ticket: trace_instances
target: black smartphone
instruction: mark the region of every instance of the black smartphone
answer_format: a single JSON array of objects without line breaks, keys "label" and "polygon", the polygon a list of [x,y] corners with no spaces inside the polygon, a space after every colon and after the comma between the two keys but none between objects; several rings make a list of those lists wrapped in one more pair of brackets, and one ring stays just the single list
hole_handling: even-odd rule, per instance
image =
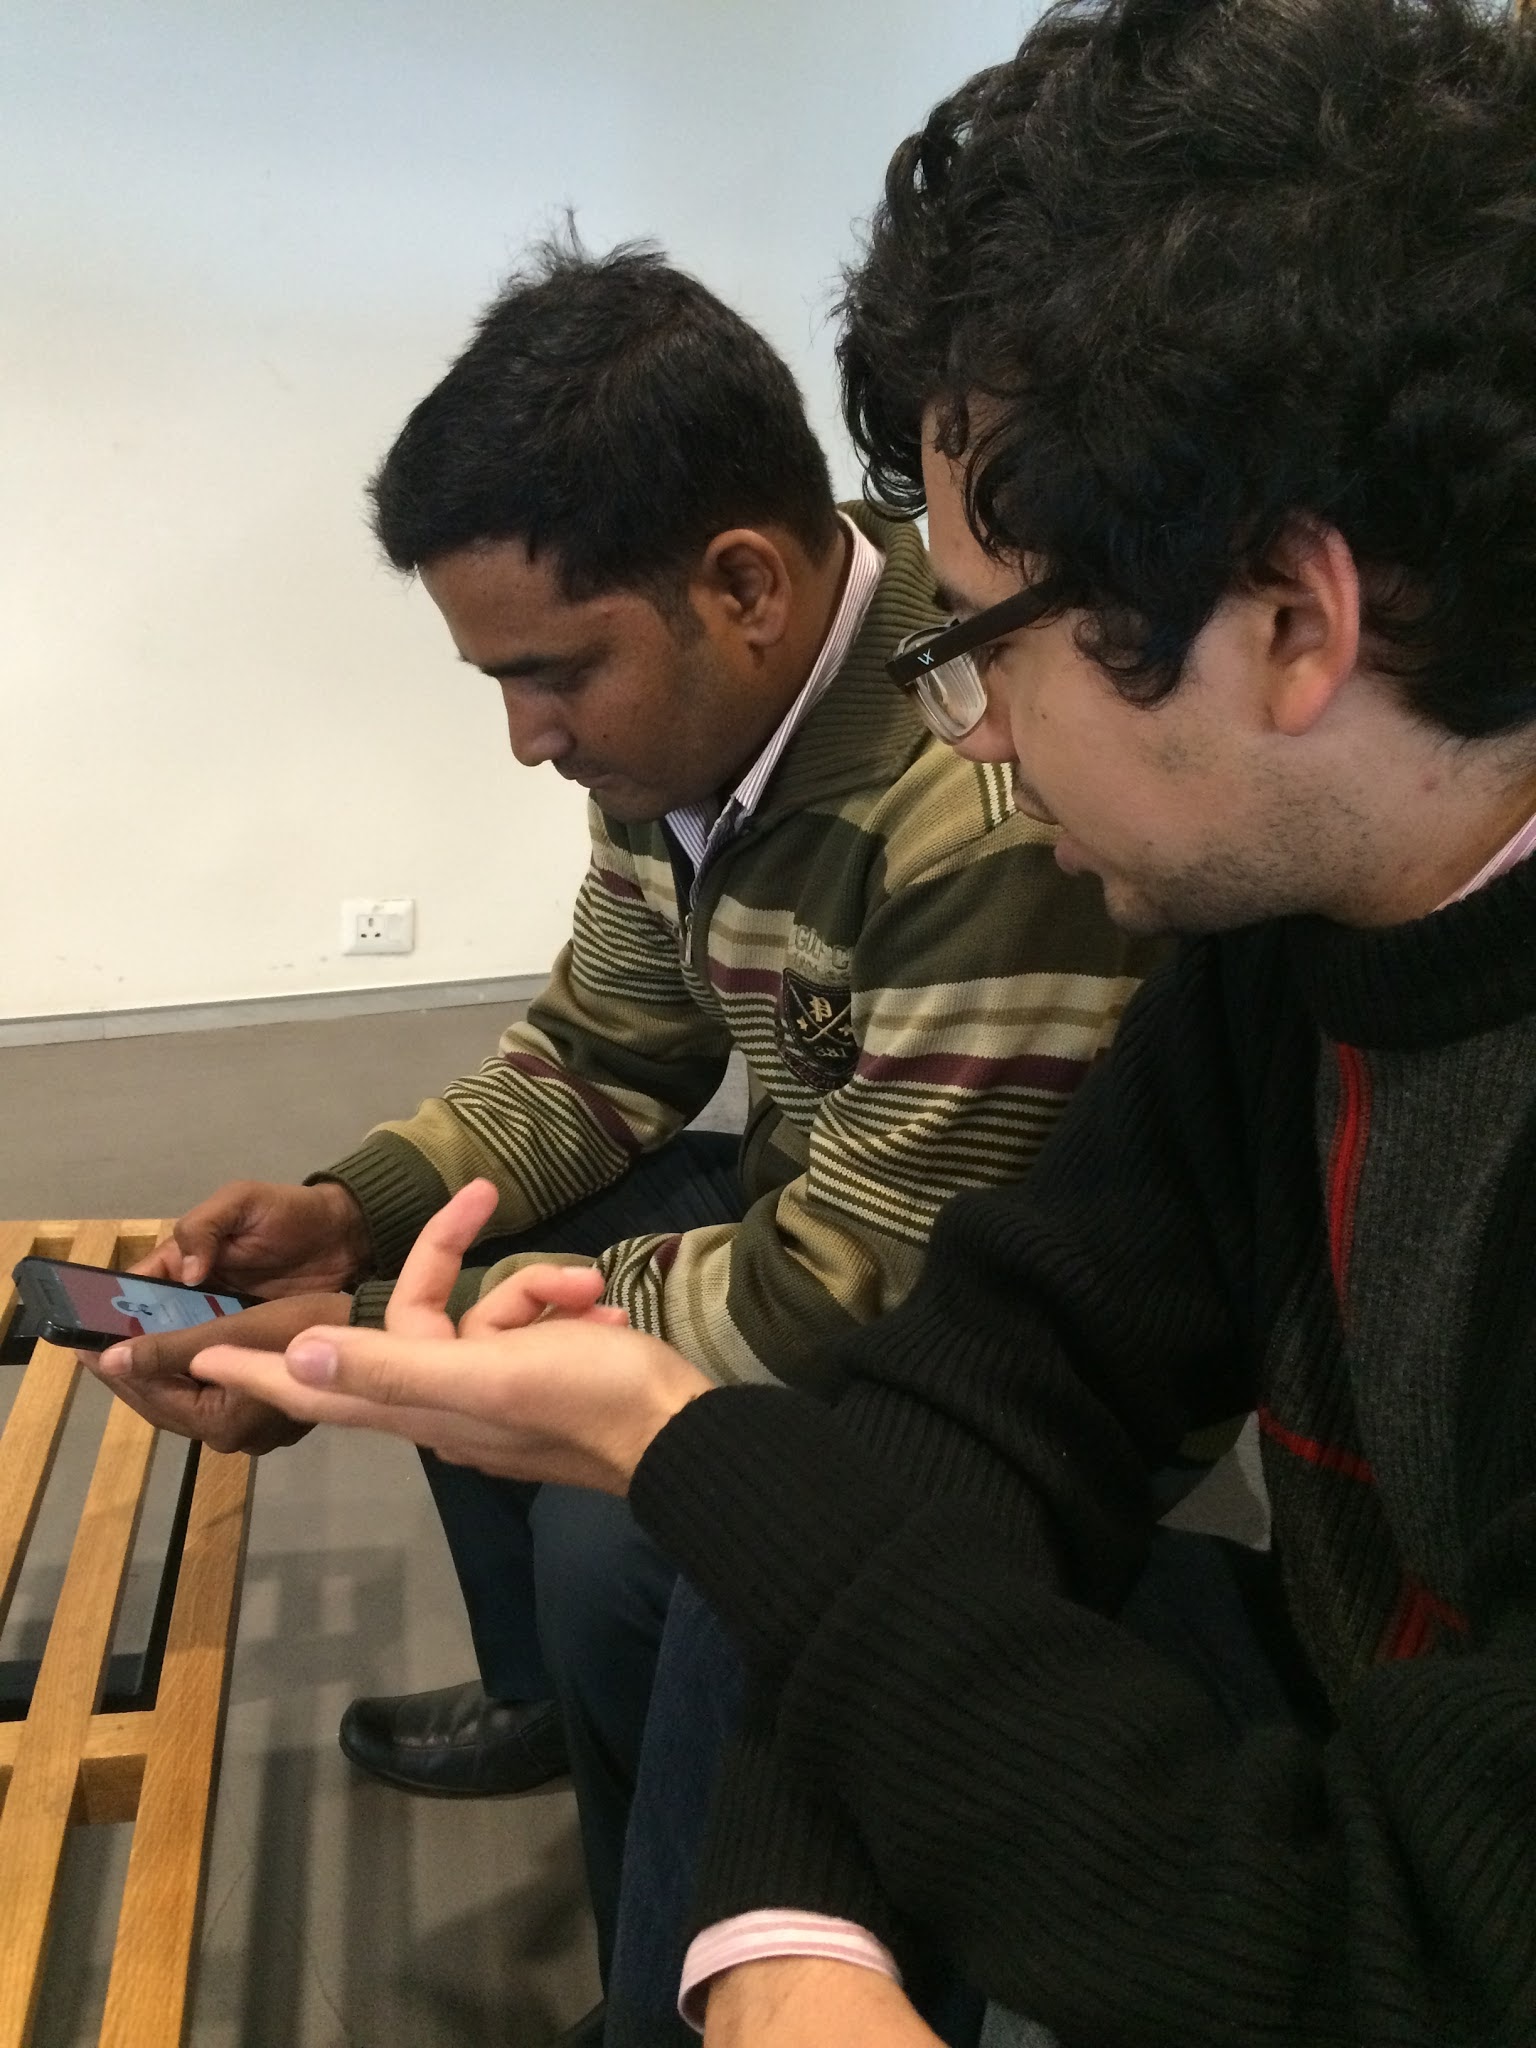
[{"label": "black smartphone", "polygon": [[257,1305],[257,1298],[227,1291],[209,1291],[97,1267],[38,1257],[23,1257],[12,1273],[30,1326],[44,1340],[67,1348],[98,1351],[133,1337],[188,1329]]}]

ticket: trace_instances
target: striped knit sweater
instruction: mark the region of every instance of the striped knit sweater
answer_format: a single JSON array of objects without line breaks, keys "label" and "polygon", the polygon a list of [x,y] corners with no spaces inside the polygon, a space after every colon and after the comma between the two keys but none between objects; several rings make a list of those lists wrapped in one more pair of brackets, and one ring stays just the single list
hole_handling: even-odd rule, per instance
[{"label": "striped knit sweater", "polygon": [[[847,1390],[831,1409],[765,1388],[716,1393],[689,1406],[655,1441],[637,1473],[631,1505],[727,1620],[756,1674],[755,1704],[718,1801],[701,1921],[763,1906],[812,1908],[862,1921],[898,1949],[914,1924],[942,1943],[991,1997],[1050,2026],[1067,2048],[1200,2048],[1200,2044],[1530,2048],[1536,2034],[1536,860],[1474,897],[1407,927],[1364,933],[1302,920],[1201,943],[1148,984],[1023,1187],[959,1197],[940,1219],[922,1282],[903,1308],[842,1350]],[[1190,1427],[1258,1407],[1285,1604],[1319,1686],[1317,1726],[1230,1730],[1193,1678],[1107,1621],[1144,1555],[1152,1513],[1145,1476]]]},{"label": "striped knit sweater", "polygon": [[[492,1233],[520,1233],[617,1177],[687,1123],[714,1093],[733,1047],[745,1054],[751,1105],[740,1159],[748,1210],[742,1223],[629,1239],[604,1254],[605,1296],[723,1382],[814,1378],[834,1336],[896,1304],[913,1284],[936,1209],[954,1190],[1012,1180],[1027,1166],[1091,1062],[1103,1051],[1152,952],[1109,927],[1094,883],[1056,868],[1053,833],[1013,812],[1005,770],[966,763],[926,732],[911,702],[888,684],[884,664],[901,636],[937,620],[931,572],[915,528],[848,507],[886,556],[882,578],[845,664],[793,739],[749,825],[707,867],[695,886],[662,823],[620,826],[592,809],[592,860],[577,901],[573,934],[545,990],[484,1066],[329,1169],[363,1205],[380,1273],[392,1273],[422,1222],[459,1185],[488,1174],[502,1192]],[[364,1283],[357,1319],[378,1320],[388,1287]]]}]

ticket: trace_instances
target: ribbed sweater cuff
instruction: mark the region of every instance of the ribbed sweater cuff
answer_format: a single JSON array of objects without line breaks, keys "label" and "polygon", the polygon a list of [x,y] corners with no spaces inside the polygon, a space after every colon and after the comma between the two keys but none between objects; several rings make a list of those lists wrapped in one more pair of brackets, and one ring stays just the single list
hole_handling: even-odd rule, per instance
[{"label": "ribbed sweater cuff", "polygon": [[820,1402],[787,1389],[754,1387],[716,1390],[689,1403],[653,1440],[631,1480],[630,1505],[648,1534],[676,1561],[713,1606],[751,1663],[767,1675],[782,1676],[831,1602],[904,1515],[905,1502]]},{"label": "ribbed sweater cuff", "polygon": [[371,1135],[356,1151],[334,1164],[307,1177],[306,1186],[330,1179],[344,1186],[361,1207],[370,1242],[373,1276],[395,1276],[418,1233],[430,1216],[447,1201],[450,1191],[444,1180],[413,1145],[389,1132]]},{"label": "ribbed sweater cuff", "polygon": [[375,1280],[360,1283],[354,1291],[349,1320],[352,1326],[377,1329],[383,1328],[386,1313],[395,1285],[394,1280]]},{"label": "ribbed sweater cuff", "polygon": [[[382,1328],[395,1285],[393,1279],[363,1282],[354,1292],[350,1321],[355,1326]],[[462,1271],[450,1292],[446,1306],[449,1317],[456,1325],[480,1297],[489,1269],[473,1268]]]},{"label": "ribbed sweater cuff", "polygon": [[698,1883],[692,1933],[742,1913],[770,1907],[827,1914],[863,1926],[894,1952],[900,1947],[901,1930],[858,1837],[839,1806],[782,1763],[766,1736],[742,1733],[727,1752],[712,1802],[710,1827]]}]

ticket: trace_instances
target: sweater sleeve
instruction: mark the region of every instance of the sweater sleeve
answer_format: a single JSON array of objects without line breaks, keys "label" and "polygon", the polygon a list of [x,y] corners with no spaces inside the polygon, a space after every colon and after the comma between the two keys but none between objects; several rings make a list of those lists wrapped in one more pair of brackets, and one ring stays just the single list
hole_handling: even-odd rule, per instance
[{"label": "sweater sleeve", "polygon": [[404,1120],[382,1124],[352,1154],[324,1171],[350,1189],[364,1211],[378,1274],[393,1275],[428,1216],[456,1190],[481,1175],[496,1183],[500,1199],[488,1230],[513,1235],[617,1180],[640,1155],[655,1150],[702,1109],[720,1084],[731,1049],[724,1025],[693,1002],[683,978],[675,930],[647,903],[627,850],[608,833],[593,809],[593,858],[579,891],[570,940],[526,1016],[503,1033],[496,1055]]},{"label": "sweater sleeve", "polygon": [[814,1077],[819,1037],[844,1029],[852,1062],[832,1061],[839,1085],[806,1093],[811,1108],[807,1134],[781,1116],[772,1144],[787,1162],[792,1146],[803,1167],[758,1199],[740,1222],[623,1240],[601,1256],[606,1299],[625,1307],[634,1325],[666,1339],[721,1384],[778,1380],[826,1392],[836,1341],[900,1303],[914,1286],[938,1208],[955,1191],[1021,1178],[1084,1076],[1109,1044],[1150,952],[1109,928],[1087,882],[1066,875],[1055,865],[1052,835],[1018,816],[961,834],[947,815],[938,829],[919,804],[887,848],[852,949],[847,1020],[808,987],[793,989],[784,975],[775,1026],[791,1081],[798,1066]]},{"label": "sweater sleeve", "polygon": [[[1280,1726],[1233,1735],[1186,1673],[1107,1620],[1140,1562],[1152,1516],[1140,1475],[1191,1424],[1252,1394],[1238,1366],[1245,1224],[1236,1104],[1225,1082],[1210,962],[1199,951],[1134,1005],[1115,1056],[1081,1093],[1026,1189],[961,1198],[942,1217],[924,1280],[907,1307],[848,1348],[849,1391],[830,1412],[766,1389],[715,1394],[692,1404],[657,1438],[635,1477],[634,1508],[728,1622],[772,1706],[770,1744],[755,1732],[737,1746],[718,1796],[700,1921],[772,1904],[859,1918],[894,1945],[909,1924],[942,1943],[987,1994],[1075,2041],[1158,2048],[1195,2041],[1410,2044],[1527,2042],[1536,2035],[1536,1503],[1519,1503],[1483,1536],[1473,1650],[1374,1669],[1355,1687],[1326,1741]],[[829,1813],[841,1818],[847,1862],[828,1850]]]}]

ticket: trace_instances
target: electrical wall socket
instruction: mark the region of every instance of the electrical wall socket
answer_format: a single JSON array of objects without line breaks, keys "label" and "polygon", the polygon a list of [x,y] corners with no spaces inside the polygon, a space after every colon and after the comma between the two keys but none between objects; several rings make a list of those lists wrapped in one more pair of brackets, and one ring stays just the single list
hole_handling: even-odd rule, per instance
[{"label": "electrical wall socket", "polygon": [[407,954],[414,950],[415,899],[348,899],[343,902],[341,918],[342,952],[348,955]]}]

